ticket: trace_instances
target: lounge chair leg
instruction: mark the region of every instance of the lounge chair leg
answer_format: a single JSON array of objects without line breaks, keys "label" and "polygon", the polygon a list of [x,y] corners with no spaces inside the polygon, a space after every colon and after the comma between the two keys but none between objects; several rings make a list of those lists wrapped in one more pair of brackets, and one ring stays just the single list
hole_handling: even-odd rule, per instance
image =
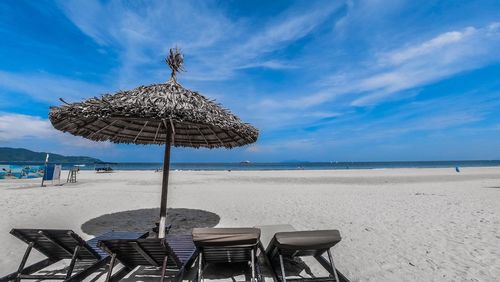
[{"label": "lounge chair leg", "polygon": [[271,270],[271,274],[273,281],[274,282],[278,282],[277,276],[274,268],[261,242],[259,242],[259,248],[262,254],[263,254],[264,260],[266,264]]},{"label": "lounge chair leg", "polygon": [[19,276],[21,275],[24,268],[26,264],[31,251],[34,245],[34,242],[30,242],[27,248],[20,264],[18,269],[16,281],[20,281],[20,277]]},{"label": "lounge chair leg", "polygon": [[251,251],[251,262],[252,278],[252,282],[256,282],[255,279],[255,251],[253,248]]},{"label": "lounge chair leg", "polygon": [[182,267],[178,274],[177,275],[177,279],[174,281],[178,282],[182,282],[183,280],[184,273],[185,271],[185,267]]},{"label": "lounge chair leg", "polygon": [[329,249],[328,248],[327,252],[330,262],[334,275],[335,279],[336,282],[339,282],[339,280],[337,272],[334,264],[333,257],[331,253],[331,250]]},{"label": "lounge chair leg", "polygon": [[104,281],[109,282],[112,276],[112,273],[116,259],[116,254],[113,253],[111,257],[111,260],[109,264],[109,268],[106,279],[106,280]]},{"label": "lounge chair leg", "polygon": [[281,269],[282,279],[283,282],[286,282],[286,277],[284,265],[283,260],[283,258],[281,254],[279,254],[280,265]]},{"label": "lounge chair leg", "polygon": [[68,268],[67,274],[66,275],[66,279],[69,279],[71,276],[76,262],[78,251],[79,253],[80,247],[79,245],[75,247],[70,264]]},{"label": "lounge chair leg", "polygon": [[165,274],[167,266],[167,264],[168,256],[164,256],[166,257],[164,258],[162,267],[161,272],[162,272],[161,274],[161,278],[160,282],[164,282]]},{"label": "lounge chair leg", "polygon": [[203,266],[202,261],[203,257],[202,259],[202,253],[203,255],[202,251],[200,251],[198,259],[199,260],[198,263],[198,282],[202,282],[202,270]]}]

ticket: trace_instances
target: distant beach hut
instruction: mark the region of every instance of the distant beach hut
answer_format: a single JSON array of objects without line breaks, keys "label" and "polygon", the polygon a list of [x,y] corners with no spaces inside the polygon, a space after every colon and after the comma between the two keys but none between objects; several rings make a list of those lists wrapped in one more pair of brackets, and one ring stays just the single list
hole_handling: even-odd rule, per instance
[{"label": "distant beach hut", "polygon": [[249,124],[243,122],[236,116],[212,100],[208,99],[196,92],[184,88],[176,81],[176,74],[183,69],[183,57],[178,48],[173,48],[170,52],[166,62],[172,70],[170,79],[165,83],[143,86],[127,91],[120,91],[114,94],[106,94],[99,98],[95,97],[82,102],[68,103],[61,99],[64,104],[58,107],[51,107],[49,117],[52,124],[56,129],[96,141],[110,141],[115,143],[152,144],[165,144],[164,162],[161,199],[159,237],[163,238],[165,234],[170,153],[171,146],[180,147],[209,148],[232,148],[252,143],[258,139],[258,130]]}]

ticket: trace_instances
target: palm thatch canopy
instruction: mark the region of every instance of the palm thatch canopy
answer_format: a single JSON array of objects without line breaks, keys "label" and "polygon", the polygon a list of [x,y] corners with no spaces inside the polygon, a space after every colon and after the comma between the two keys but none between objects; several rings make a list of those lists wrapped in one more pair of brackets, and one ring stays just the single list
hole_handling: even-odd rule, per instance
[{"label": "palm thatch canopy", "polygon": [[83,102],[67,103],[58,107],[50,107],[49,119],[56,129],[97,141],[110,141],[116,143],[155,144],[165,144],[168,130],[171,135],[171,142],[172,146],[216,148],[220,147],[231,148],[256,142],[258,135],[258,130],[254,127],[243,122],[236,116],[214,101],[208,99],[196,92],[184,88],[175,80],[175,72],[182,69],[182,56],[178,53],[173,53],[166,61],[172,67],[172,78],[164,84],[155,84],[147,86],[141,86],[135,89],[91,98]]}]

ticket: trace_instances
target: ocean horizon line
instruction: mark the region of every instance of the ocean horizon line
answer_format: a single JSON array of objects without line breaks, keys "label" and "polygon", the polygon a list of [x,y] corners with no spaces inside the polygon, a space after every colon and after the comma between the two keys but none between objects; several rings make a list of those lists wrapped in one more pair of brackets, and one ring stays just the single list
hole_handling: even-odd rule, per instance
[{"label": "ocean horizon line", "polygon": [[[292,162],[173,162],[169,165],[171,170],[219,171],[226,170],[233,170],[237,171],[242,170],[335,170],[352,169],[379,169],[402,168],[446,168],[475,167],[495,167],[500,166],[500,160],[448,160],[444,161],[367,161],[337,162],[333,161],[329,162],[296,161]],[[94,170],[102,166],[108,166],[115,170],[161,170],[164,165],[160,162],[104,162],[102,163],[56,163],[62,165],[62,169],[68,169],[75,166],[79,166],[81,170]],[[45,164],[42,162],[0,162],[0,165],[22,166],[37,165],[39,166]]]}]

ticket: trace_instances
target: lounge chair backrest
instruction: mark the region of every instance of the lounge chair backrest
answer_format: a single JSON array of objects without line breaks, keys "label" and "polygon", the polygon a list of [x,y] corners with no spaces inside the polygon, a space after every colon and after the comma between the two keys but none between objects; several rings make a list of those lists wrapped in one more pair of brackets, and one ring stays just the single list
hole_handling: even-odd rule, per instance
[{"label": "lounge chair backrest", "polygon": [[108,240],[99,241],[98,246],[102,248],[111,254],[115,254],[118,260],[128,267],[132,268],[141,265],[149,265],[158,267],[162,265],[165,257],[167,257],[167,268],[181,269],[182,263],[177,256],[169,246],[164,239],[149,238],[147,239],[140,239],[132,240],[128,239]]},{"label": "lounge chair backrest", "polygon": [[208,263],[241,262],[250,261],[252,258],[252,249],[254,255],[257,248],[260,236],[260,229],[254,228],[194,228],[192,232],[194,244],[203,252],[203,259]]},{"label": "lounge chair backrest", "polygon": [[34,248],[46,256],[52,259],[71,259],[73,255],[74,250],[77,246],[81,247],[77,255],[77,259],[101,259],[101,255],[91,248],[84,240],[71,230],[45,229],[12,229],[10,233],[21,240],[27,243],[34,243]]},{"label": "lounge chair backrest", "polygon": [[279,253],[283,255],[294,256],[312,256],[321,254],[341,241],[340,233],[336,230],[316,230],[312,231],[277,232],[269,245],[273,254],[279,249]]},{"label": "lounge chair backrest", "polygon": [[[280,281],[287,282],[287,278],[283,257],[293,258],[297,256],[313,256],[329,273],[329,277],[316,277],[307,279],[313,281],[332,281],[340,282],[338,273],[335,267],[330,249],[342,240],[338,230],[313,230],[309,231],[297,231],[277,232],[274,236],[267,248],[266,253],[271,262],[276,261],[274,258],[279,257],[280,276],[273,267],[276,277],[279,277]],[[326,252],[328,254],[329,262],[325,260],[322,255]]]},{"label": "lounge chair backrest", "polygon": [[215,246],[235,246],[248,247],[255,246],[258,244],[260,236],[260,229],[254,228],[194,228],[192,231],[194,244],[198,247]]}]

